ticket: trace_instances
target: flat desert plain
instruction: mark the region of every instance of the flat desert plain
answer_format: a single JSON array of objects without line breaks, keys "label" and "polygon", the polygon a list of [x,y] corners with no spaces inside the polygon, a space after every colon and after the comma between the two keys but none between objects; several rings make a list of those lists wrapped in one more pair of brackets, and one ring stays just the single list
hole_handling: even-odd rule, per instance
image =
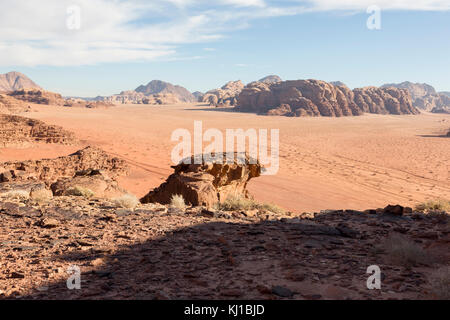
[{"label": "flat desert plain", "polygon": [[[306,212],[328,209],[362,209],[383,207],[389,204],[399,204],[411,206],[426,200],[440,198],[450,199],[450,140],[442,136],[450,126],[450,115],[424,114],[415,116],[369,115],[357,117],[329,118],[294,118],[261,116],[199,105],[184,105],[164,106],[123,105],[105,109],[89,109],[34,105],[31,111],[22,116],[43,120],[50,124],[59,125],[75,133],[83,145],[94,145],[128,161],[132,168],[131,174],[120,181],[122,186],[138,196],[142,196],[163,182],[171,172],[171,151],[177,143],[171,141],[171,134],[175,129],[184,128],[193,132],[194,120],[203,121],[203,130],[214,128],[220,129],[225,135],[225,129],[280,129],[280,169],[277,175],[257,178],[250,182],[249,189],[258,201],[275,203],[291,211]],[[0,161],[35,159],[65,155],[78,150],[80,146],[59,146],[45,145],[21,150],[9,149],[0,149]]]}]

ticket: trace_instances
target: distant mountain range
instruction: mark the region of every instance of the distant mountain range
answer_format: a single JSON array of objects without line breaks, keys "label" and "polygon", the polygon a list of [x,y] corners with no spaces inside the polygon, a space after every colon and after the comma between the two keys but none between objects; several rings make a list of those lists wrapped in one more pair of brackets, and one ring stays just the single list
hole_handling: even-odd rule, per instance
[{"label": "distant mountain range", "polygon": [[395,88],[404,89],[408,90],[411,95],[412,101],[414,106],[422,110],[431,112],[436,113],[450,113],[450,92],[436,92],[435,88],[430,85],[423,83],[414,83],[407,81],[401,83],[395,84],[386,84],[382,86],[382,88],[395,87]]},{"label": "distant mountain range", "polygon": [[42,88],[35,83],[29,78],[23,74],[15,71],[4,74],[0,74],[0,92],[9,92],[24,89],[40,89]]},{"label": "distant mountain range", "polygon": [[[237,105],[239,96],[245,88],[250,86],[255,87],[259,83],[269,85],[279,83],[283,81],[278,75],[270,75],[246,85],[240,80],[234,81],[230,81],[220,88],[211,90],[205,93],[199,91],[192,93],[183,87],[159,80],[152,80],[146,85],[141,85],[134,90],[124,91],[119,94],[105,97],[87,98],[80,98],[64,99],[68,101],[76,101],[80,100],[89,101],[100,101],[117,104],[164,104],[187,103],[202,102],[217,106],[233,106]],[[380,87],[381,89],[394,88],[407,90],[410,94],[413,106],[421,110],[437,113],[450,113],[450,92],[437,92],[431,85],[424,83],[414,83],[406,81],[401,83],[392,83],[386,84]],[[8,93],[17,97],[21,97],[20,93],[14,92],[26,89],[44,91],[42,88],[25,75],[19,72],[14,71],[4,74],[0,74],[0,93]],[[329,84],[338,87],[347,87],[342,81],[334,81]],[[49,95],[49,92],[45,92],[45,94]],[[25,98],[23,100],[31,101]]]}]

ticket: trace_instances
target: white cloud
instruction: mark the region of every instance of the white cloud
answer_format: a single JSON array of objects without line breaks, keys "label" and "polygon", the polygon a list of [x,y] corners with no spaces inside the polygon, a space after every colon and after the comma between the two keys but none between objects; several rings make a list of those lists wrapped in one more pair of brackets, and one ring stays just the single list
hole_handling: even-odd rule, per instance
[{"label": "white cloud", "polygon": [[[365,11],[368,6],[375,4],[386,10],[450,10],[450,0],[419,0],[415,1],[397,0],[217,0],[127,0],[41,0],[37,2],[26,0],[1,0],[0,23],[0,66],[71,65],[81,65],[112,62],[143,61],[159,59],[177,59],[177,49],[185,43],[204,43],[221,39],[226,32],[248,27],[253,19],[301,14],[313,11]],[[77,4],[81,10],[81,28],[77,30],[68,30],[67,25],[67,7]]]}]

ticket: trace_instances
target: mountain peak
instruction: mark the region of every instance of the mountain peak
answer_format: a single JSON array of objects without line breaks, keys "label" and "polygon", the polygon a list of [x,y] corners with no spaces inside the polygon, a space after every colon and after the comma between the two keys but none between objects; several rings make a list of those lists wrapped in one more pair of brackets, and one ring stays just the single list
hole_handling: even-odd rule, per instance
[{"label": "mountain peak", "polygon": [[0,74],[0,92],[7,92],[19,90],[24,89],[40,89],[42,88],[35,83],[29,78],[25,75],[21,73],[16,71],[12,71],[5,74]]}]

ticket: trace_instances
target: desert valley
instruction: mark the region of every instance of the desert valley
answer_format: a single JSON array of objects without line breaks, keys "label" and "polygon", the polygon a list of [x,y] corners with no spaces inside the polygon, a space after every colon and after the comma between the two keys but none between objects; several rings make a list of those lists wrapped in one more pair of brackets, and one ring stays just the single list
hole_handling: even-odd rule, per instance
[{"label": "desert valley", "polygon": [[[45,90],[23,74],[13,72],[0,76],[0,247],[1,256],[0,298],[67,299],[125,298],[164,299],[425,299],[448,298],[448,275],[450,235],[448,212],[450,208],[450,95],[425,84],[405,83],[351,89],[343,83],[314,80],[285,81],[273,75],[248,84],[233,81],[205,93],[189,91],[183,87],[158,80],[112,96],[91,98],[67,97]],[[204,131],[213,128],[224,132],[228,129],[279,129],[279,172],[275,175],[261,175],[262,165],[249,163],[182,165],[172,164],[171,153],[176,144],[171,138],[173,132],[181,128],[193,131],[195,121],[202,121]],[[82,267],[87,290],[67,291],[65,279],[68,262]],[[376,264],[382,267],[386,280],[381,291],[366,290],[366,267]]]}]

